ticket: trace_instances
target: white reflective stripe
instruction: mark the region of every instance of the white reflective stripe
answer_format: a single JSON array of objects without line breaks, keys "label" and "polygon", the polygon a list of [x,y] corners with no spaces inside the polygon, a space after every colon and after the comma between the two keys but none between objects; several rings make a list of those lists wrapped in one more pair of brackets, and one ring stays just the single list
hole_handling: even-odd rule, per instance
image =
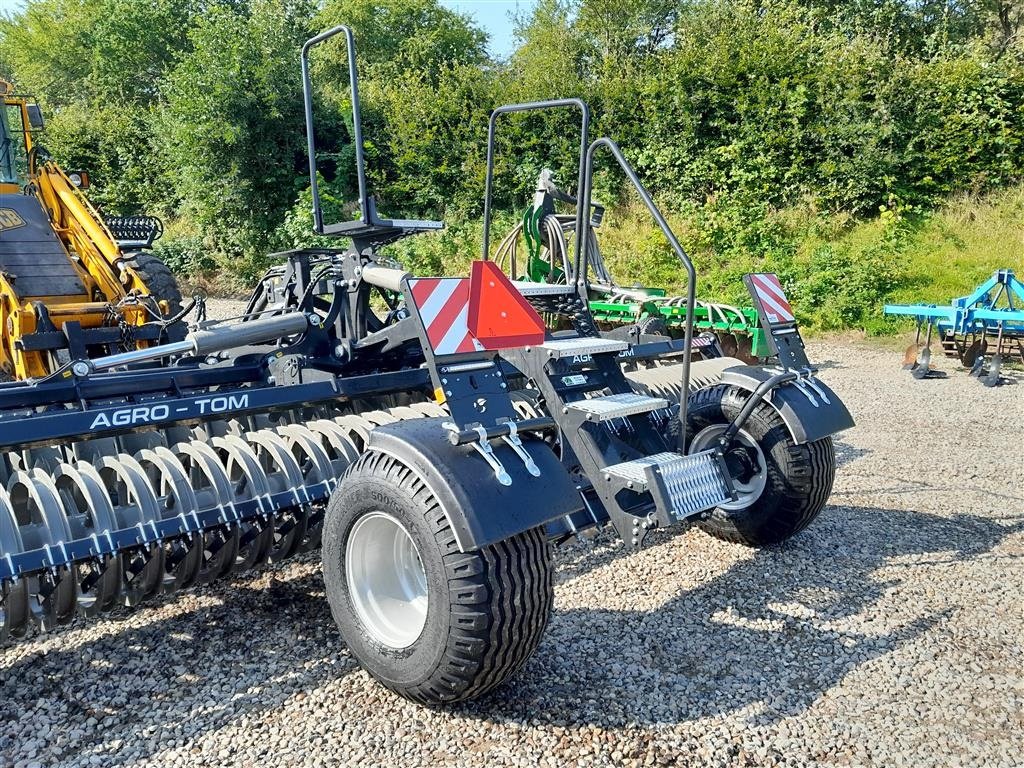
[{"label": "white reflective stripe", "polygon": [[791,320],[795,319],[791,313],[777,303],[775,299],[767,295],[758,290],[758,294],[766,308],[769,312],[773,312],[781,316],[783,320]]},{"label": "white reflective stripe", "polygon": [[451,354],[455,353],[468,333],[468,303],[461,308],[461,309],[449,328],[448,328],[440,342],[435,347],[435,354]]},{"label": "white reflective stripe", "polygon": [[778,299],[787,304],[788,301],[779,283],[768,274],[757,274],[758,281],[761,286],[775,295]]},{"label": "white reflective stripe", "polygon": [[423,305],[419,309],[421,318],[424,326],[429,327],[443,309],[449,299],[458,287],[461,279],[441,279]]},{"label": "white reflective stripe", "polygon": [[752,275],[752,280],[758,296],[764,305],[767,313],[773,312],[780,316],[784,321],[790,321],[795,319],[784,294],[771,278],[762,274]]}]

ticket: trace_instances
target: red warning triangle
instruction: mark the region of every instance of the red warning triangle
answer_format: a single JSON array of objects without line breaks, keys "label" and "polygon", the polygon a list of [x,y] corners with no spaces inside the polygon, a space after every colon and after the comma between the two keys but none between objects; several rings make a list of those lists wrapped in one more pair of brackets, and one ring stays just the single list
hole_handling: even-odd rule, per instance
[{"label": "red warning triangle", "polygon": [[545,323],[539,315],[493,261],[474,261],[471,268],[468,313],[468,330],[488,349],[499,349],[543,343],[545,336]]}]

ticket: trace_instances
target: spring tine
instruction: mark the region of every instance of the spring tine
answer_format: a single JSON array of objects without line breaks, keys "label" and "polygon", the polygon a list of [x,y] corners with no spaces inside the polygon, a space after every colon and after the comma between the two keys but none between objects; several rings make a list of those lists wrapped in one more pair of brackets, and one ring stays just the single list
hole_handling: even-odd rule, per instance
[{"label": "spring tine", "polygon": [[[326,419],[322,419],[307,423],[308,428],[319,436],[326,446],[333,451],[336,457],[334,460],[339,463],[343,462],[346,467],[358,457],[359,453],[346,432],[340,425],[333,421]],[[342,473],[345,468],[340,468]]]},{"label": "spring tine", "polygon": [[349,434],[350,438],[360,452],[364,449],[374,425],[360,415],[345,415],[334,418],[334,421],[340,425]]},{"label": "spring tine", "polygon": [[[204,487],[208,488],[213,497],[200,499],[200,494],[196,494],[197,508],[203,511],[213,507],[220,511],[220,519],[223,524],[237,523],[239,518],[234,503],[234,498],[229,477],[216,452],[207,443],[195,442],[184,442],[176,445],[173,449],[179,460],[186,459],[181,463],[195,469],[209,483]],[[201,478],[192,473],[189,479],[194,488]]]},{"label": "spring tine", "polygon": [[[0,584],[0,643],[12,637],[21,638],[27,630],[30,617],[26,579],[9,579]],[[6,491],[0,487],[0,546],[9,558],[24,551],[22,540],[12,504]]]},{"label": "spring tine", "polygon": [[307,488],[321,483],[325,485],[327,495],[332,491],[338,478],[335,473],[330,457],[315,434],[304,425],[293,424],[280,427],[276,430],[281,436],[287,438],[294,456],[296,450],[302,451],[309,460],[308,471],[304,472],[303,483]]},{"label": "spring tine", "polygon": [[[309,502],[302,486],[302,470],[283,438],[272,430],[260,430],[246,434],[246,440],[255,447],[262,460],[269,461],[269,466],[260,462],[267,469],[273,468],[277,471],[267,471],[268,482],[274,494],[285,494],[292,504],[296,506]],[[281,507],[289,505],[282,503]]]},{"label": "spring tine", "polygon": [[240,437],[234,434],[215,438],[210,443],[215,449],[222,452],[225,458],[224,463],[234,497],[240,499],[256,499],[262,513],[267,514],[273,511],[268,479],[252,446]]},{"label": "spring tine", "polygon": [[442,417],[450,415],[448,409],[438,403],[431,401],[423,401],[425,402],[414,403],[408,406],[414,410],[422,417]]},{"label": "spring tine", "polygon": [[400,420],[392,415],[389,411],[375,410],[359,414],[360,418],[374,426],[379,426],[396,422]]},{"label": "spring tine", "polygon": [[29,608],[33,619],[45,630],[70,621],[74,618],[78,587],[76,566],[70,564],[65,545],[71,537],[68,523],[58,494],[50,479],[39,467],[30,472],[20,471],[13,475],[7,490],[16,518],[28,521],[21,526],[23,543],[45,549],[51,566],[50,570],[28,577]]},{"label": "spring tine", "polygon": [[119,529],[137,529],[136,546],[122,558],[126,604],[133,605],[158,592],[162,586],[164,567],[164,550],[154,533],[154,526],[161,516],[157,497],[148,480],[145,471],[134,458],[126,454],[102,457],[99,463],[99,472],[105,492],[110,497]]},{"label": "spring tine", "polygon": [[[198,503],[184,467],[176,455],[163,445],[140,450],[136,458],[146,475],[157,498],[162,520],[181,518],[187,523],[186,512],[198,510]],[[199,535],[191,533],[164,543],[164,571],[161,588],[164,593],[186,588],[196,581],[202,561],[202,549]]]},{"label": "spring tine", "polygon": [[80,593],[78,599],[79,612],[87,617],[115,608],[123,593],[121,557],[113,551],[113,546],[102,534],[114,530],[118,527],[111,501],[104,489],[102,479],[91,464],[79,461],[73,466],[63,462],[55,471],[53,477],[57,489],[61,496],[73,535],[77,538],[91,537],[96,557],[79,576]]},{"label": "spring tine", "polygon": [[[236,501],[256,500],[263,515],[269,516],[274,510],[270,496],[268,479],[252,446],[234,433],[215,438],[210,443],[221,455]],[[266,560],[273,542],[273,530],[266,519],[253,518],[243,522],[239,543],[239,550],[235,570],[245,570],[261,564]]]}]

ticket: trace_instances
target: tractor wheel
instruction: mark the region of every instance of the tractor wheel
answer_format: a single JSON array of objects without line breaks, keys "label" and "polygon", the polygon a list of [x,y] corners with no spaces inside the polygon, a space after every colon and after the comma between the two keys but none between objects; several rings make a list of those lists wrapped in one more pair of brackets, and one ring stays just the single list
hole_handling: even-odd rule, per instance
[{"label": "tractor wheel", "polygon": [[[734,471],[734,482],[739,498],[712,511],[709,518],[699,524],[703,530],[719,539],[751,546],[764,546],[781,542],[805,528],[821,511],[829,498],[835,474],[835,456],[831,438],[827,437],[807,444],[796,444],[783,420],[771,405],[761,402],[741,429],[727,460]],[[696,392],[688,401],[687,419],[690,453],[713,448],[717,439],[739,412],[748,396],[748,392],[725,385],[718,385]]]},{"label": "tractor wheel", "polygon": [[[157,257],[146,250],[129,254],[126,264],[137,273],[145,284],[149,292],[157,301],[166,302],[169,317],[177,315],[183,307],[183,298],[174,273]],[[185,324],[179,321],[166,329],[167,341],[174,342],[183,340],[187,331]]]},{"label": "tractor wheel", "polygon": [[350,467],[331,499],[324,524],[322,555],[327,598],[343,639],[354,656],[371,675],[396,693],[425,705],[447,704],[476,697],[498,686],[519,670],[536,650],[550,615],[553,598],[553,567],[549,543],[541,527],[478,550],[461,552],[446,516],[434,494],[414,471],[392,455],[369,451]]}]

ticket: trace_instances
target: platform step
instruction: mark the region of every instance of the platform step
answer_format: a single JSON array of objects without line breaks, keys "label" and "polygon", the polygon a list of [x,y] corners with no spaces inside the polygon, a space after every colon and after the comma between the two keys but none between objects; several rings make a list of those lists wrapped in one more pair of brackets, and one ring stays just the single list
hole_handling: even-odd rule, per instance
[{"label": "platform step", "polygon": [[622,393],[580,400],[566,404],[566,408],[585,414],[588,420],[600,422],[658,410],[668,407],[668,401],[662,398],[652,397],[635,393]]},{"label": "platform step", "polygon": [[732,494],[727,480],[723,475],[723,467],[713,450],[689,455],[667,452],[610,466],[604,470],[606,475],[624,480],[637,492],[651,491],[658,507],[676,520],[681,520],[696,514],[716,507],[732,499]]},{"label": "platform step", "polygon": [[576,337],[572,338],[546,340],[536,348],[546,351],[549,357],[556,359],[585,355],[616,353],[625,350],[629,347],[628,342],[598,337]]},{"label": "platform step", "polygon": [[568,295],[576,292],[575,286],[560,284],[537,283],[526,281],[512,281],[513,286],[524,296],[561,295]]}]

